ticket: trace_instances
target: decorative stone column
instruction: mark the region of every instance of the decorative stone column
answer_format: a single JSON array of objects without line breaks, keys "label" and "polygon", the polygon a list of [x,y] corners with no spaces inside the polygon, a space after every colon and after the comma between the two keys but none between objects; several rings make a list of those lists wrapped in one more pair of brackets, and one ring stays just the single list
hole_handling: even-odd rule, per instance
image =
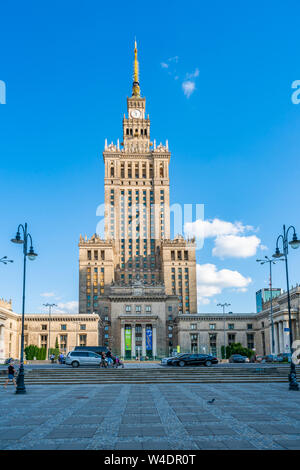
[{"label": "decorative stone column", "polygon": [[156,335],[156,325],[153,325],[152,328],[152,354],[154,358],[157,356],[157,352]]},{"label": "decorative stone column", "polygon": [[145,357],[146,355],[146,326],[144,323],[142,326],[142,356]]},{"label": "decorative stone column", "polygon": [[125,356],[125,336],[124,325],[121,325],[121,357],[124,358]]},{"label": "decorative stone column", "polygon": [[136,352],[135,335],[135,324],[133,324],[131,325],[132,331],[132,336],[131,353],[131,357],[134,358],[136,357]]}]

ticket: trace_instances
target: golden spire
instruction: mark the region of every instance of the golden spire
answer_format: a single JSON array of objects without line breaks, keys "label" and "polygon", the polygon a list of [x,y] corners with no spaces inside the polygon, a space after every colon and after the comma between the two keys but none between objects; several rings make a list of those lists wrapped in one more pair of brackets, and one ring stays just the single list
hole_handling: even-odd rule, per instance
[{"label": "golden spire", "polygon": [[139,65],[137,57],[137,43],[135,39],[134,58],[134,68],[133,83],[132,96],[140,96],[139,76]]}]

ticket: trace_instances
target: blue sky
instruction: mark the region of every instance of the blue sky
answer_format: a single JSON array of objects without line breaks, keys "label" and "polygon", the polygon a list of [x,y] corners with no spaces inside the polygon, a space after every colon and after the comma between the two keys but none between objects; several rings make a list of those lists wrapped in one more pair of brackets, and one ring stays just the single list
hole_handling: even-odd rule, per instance
[{"label": "blue sky", "polygon": [[[255,311],[255,291],[266,286],[268,278],[267,268],[256,264],[255,258],[273,254],[276,237],[282,229],[282,223],[294,224],[300,234],[299,205],[299,154],[300,106],[292,103],[292,82],[300,79],[299,44],[300,4],[291,1],[213,2],[190,1],[187,6],[178,1],[168,2],[123,2],[35,1],[25,2],[18,1],[1,6],[1,54],[0,79],[6,83],[6,105],[0,105],[1,207],[0,256],[7,255],[14,259],[14,265],[0,265],[0,296],[12,298],[15,311],[21,310],[22,262],[20,248],[10,242],[18,224],[27,221],[39,256],[28,268],[27,312],[39,312],[46,301],[59,303],[61,311],[75,309],[78,298],[78,239],[80,233],[92,235],[97,226],[96,208],[103,200],[103,171],[102,154],[105,138],[116,141],[122,135],[122,118],[131,89],[134,36],[138,40],[141,88],[151,120],[151,138],[164,142],[167,138],[172,153],[170,169],[171,187],[171,203],[204,203],[209,236],[197,254],[201,277],[199,311],[215,312],[217,302],[230,302],[232,312]],[[300,250],[289,257],[291,285],[300,280]],[[282,263],[274,268],[274,286],[286,288]],[[224,225],[210,222],[216,219],[230,223],[224,233]],[[237,243],[237,249],[228,248],[228,242]],[[231,256],[230,251],[243,256]],[[44,293],[55,294],[45,298]]]}]

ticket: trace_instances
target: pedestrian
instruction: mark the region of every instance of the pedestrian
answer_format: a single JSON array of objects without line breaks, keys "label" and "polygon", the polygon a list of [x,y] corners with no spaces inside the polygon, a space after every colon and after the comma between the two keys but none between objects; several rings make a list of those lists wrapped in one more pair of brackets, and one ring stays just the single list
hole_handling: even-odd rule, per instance
[{"label": "pedestrian", "polygon": [[52,353],[50,356],[51,363],[53,364],[54,363],[55,355]]},{"label": "pedestrian", "polygon": [[105,354],[103,351],[101,354],[102,361],[101,359],[101,367],[105,367],[106,369],[107,365],[106,358],[105,359]]},{"label": "pedestrian", "polygon": [[14,362],[10,362],[8,368],[8,378],[5,383],[4,386],[5,390],[7,386],[10,380],[13,381],[14,386],[16,387],[15,375]]}]

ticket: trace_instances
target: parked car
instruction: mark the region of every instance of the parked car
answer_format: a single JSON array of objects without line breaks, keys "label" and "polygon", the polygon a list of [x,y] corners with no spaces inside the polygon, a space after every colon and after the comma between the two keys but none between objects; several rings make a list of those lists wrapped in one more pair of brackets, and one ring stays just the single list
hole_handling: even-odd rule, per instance
[{"label": "parked car", "polygon": [[262,361],[260,362],[266,362],[270,363],[275,362],[282,362],[283,358],[278,355],[274,355],[271,354],[267,355],[266,355],[262,357]]},{"label": "parked car", "polygon": [[181,367],[189,365],[189,366],[196,365],[204,365],[208,367],[212,365],[213,364],[218,364],[218,359],[215,357],[211,355],[203,354],[183,354],[180,356],[178,356],[172,359],[172,365],[179,366]]},{"label": "parked car", "polygon": [[291,353],[279,353],[277,356],[281,363],[282,362],[291,362],[291,355],[292,357]]},{"label": "parked car", "polygon": [[101,356],[92,351],[76,351],[76,350],[68,353],[65,361],[66,365],[70,365],[75,368],[81,366],[81,365],[88,366],[100,366],[101,360],[102,360]]},{"label": "parked car", "polygon": [[249,358],[246,356],[245,356],[238,354],[232,354],[234,355],[230,356],[229,361],[231,363],[247,363],[249,362]]},{"label": "parked car", "polygon": [[172,362],[175,358],[178,358],[184,355],[184,353],[180,353],[182,354],[179,354],[175,356],[165,358],[161,359],[161,365],[173,365]]},{"label": "parked car", "polygon": [[109,349],[105,346],[76,346],[74,350],[77,351],[90,351],[94,352],[100,356],[103,351],[106,355],[106,353],[108,350]]}]

